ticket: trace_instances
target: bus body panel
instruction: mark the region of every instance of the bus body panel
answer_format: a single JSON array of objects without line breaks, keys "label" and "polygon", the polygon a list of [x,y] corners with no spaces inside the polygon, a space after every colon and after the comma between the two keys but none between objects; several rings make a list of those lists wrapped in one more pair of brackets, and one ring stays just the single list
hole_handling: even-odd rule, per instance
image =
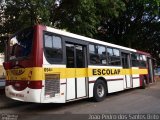
[{"label": "bus body panel", "polygon": [[[106,80],[107,92],[110,93],[121,91],[126,89],[139,87],[142,86],[142,81],[145,76],[149,79],[148,74],[149,74],[148,67],[141,68],[139,67],[131,67],[131,54],[134,53],[142,54],[146,56],[150,56],[149,54],[129,48],[100,41],[82,36],[74,34],[48,27],[38,25],[34,27],[35,31],[34,36],[32,52],[29,59],[25,59],[12,61],[7,61],[3,64],[7,72],[6,76],[7,84],[5,89],[6,93],[6,96],[16,100],[22,101],[44,103],[63,103],[80,99],[84,98],[93,97],[93,91],[96,80],[103,79]],[[90,43],[92,43],[100,45],[107,46],[119,49],[121,53],[123,52],[125,60],[129,60],[128,67],[122,65],[122,58],[120,58],[121,62],[121,66],[101,65],[91,65],[89,62],[89,54],[88,47]],[[44,40],[45,38],[44,33],[48,32],[50,34],[54,34],[62,39],[63,59],[62,63],[50,63],[47,58],[45,52],[44,44],[45,44]],[[74,48],[74,55],[79,54],[80,50],[83,50],[84,54],[85,62],[85,66],[80,68],[76,67],[67,67],[67,56],[66,52],[67,48],[66,45],[72,45]],[[65,37],[69,37],[73,39],[70,42],[69,38],[66,42]],[[17,88],[20,86],[24,87],[24,89]],[[80,43],[75,42],[74,44],[74,39],[79,42]]]},{"label": "bus body panel", "polygon": [[[133,84],[133,88],[140,87],[140,78],[139,74],[133,74],[132,76]],[[132,67],[133,71],[134,69],[138,70],[140,68],[136,67]]]},{"label": "bus body panel", "polygon": [[39,89],[35,89],[27,88],[22,91],[16,91],[12,86],[9,86],[5,87],[5,92],[6,96],[15,100],[17,100],[27,102],[32,102],[41,103],[41,98],[40,100],[41,95],[41,91],[43,90]]}]

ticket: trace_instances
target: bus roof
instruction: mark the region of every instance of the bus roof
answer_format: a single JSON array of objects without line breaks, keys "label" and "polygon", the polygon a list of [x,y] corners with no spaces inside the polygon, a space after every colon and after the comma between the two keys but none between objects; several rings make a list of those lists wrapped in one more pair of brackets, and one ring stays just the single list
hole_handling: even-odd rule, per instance
[{"label": "bus roof", "polygon": [[147,55],[151,55],[148,53],[140,51],[142,52],[139,51],[139,52],[137,50],[130,48],[118,45],[117,45],[110,43],[94,39],[87,37],[72,33],[68,32],[67,32],[63,30],[56,29],[48,26],[46,26],[46,30],[50,32],[51,32],[65,36],[77,39],[83,40],[89,42],[91,42],[104,45],[117,48],[133,52],[138,52],[138,53]]}]

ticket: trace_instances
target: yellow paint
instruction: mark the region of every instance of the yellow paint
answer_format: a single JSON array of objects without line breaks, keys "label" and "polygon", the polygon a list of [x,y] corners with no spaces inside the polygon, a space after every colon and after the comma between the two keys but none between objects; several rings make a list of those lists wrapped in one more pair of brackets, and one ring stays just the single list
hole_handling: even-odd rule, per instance
[{"label": "yellow paint", "polygon": [[[11,72],[13,69],[11,70],[8,70],[6,71],[7,73],[6,79],[9,80],[45,80],[45,74],[60,74],[60,79],[71,78],[89,77],[96,76],[110,76],[125,75],[142,74],[148,74],[148,70],[146,69],[129,69],[107,68],[99,68],[101,69],[95,68],[48,68],[35,67],[31,68],[23,68],[24,72],[21,74],[20,75],[18,74],[16,75],[15,73],[17,72]],[[22,68],[18,68],[16,69],[13,70],[21,71],[19,70]],[[95,74],[93,74],[93,72],[95,69]],[[104,74],[100,73],[102,72],[103,70]],[[101,71],[101,72],[97,72],[97,71]]]}]

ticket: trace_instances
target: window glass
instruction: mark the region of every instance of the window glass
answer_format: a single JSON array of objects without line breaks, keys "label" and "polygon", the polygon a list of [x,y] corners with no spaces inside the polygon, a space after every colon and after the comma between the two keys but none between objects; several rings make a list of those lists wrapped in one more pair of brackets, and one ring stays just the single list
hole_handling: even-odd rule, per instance
[{"label": "window glass", "polygon": [[118,49],[113,49],[113,52],[114,56],[120,56],[120,53]]},{"label": "window glass", "polygon": [[95,45],[89,45],[89,49],[90,57],[90,64],[100,64],[100,59],[98,55],[97,53],[96,55],[96,51],[95,47],[96,49]]},{"label": "window glass", "polygon": [[105,47],[103,46],[99,46],[97,47],[98,49],[98,54],[101,55],[105,55],[106,53]]},{"label": "window glass", "polygon": [[132,65],[132,67],[139,67],[139,55],[134,53],[131,55]]},{"label": "window glass", "polygon": [[103,46],[99,46],[97,47],[98,49],[98,53],[100,60],[100,64],[106,65],[107,64],[106,57],[107,59],[106,54],[106,48]]},{"label": "window glass", "polygon": [[146,61],[146,56],[144,55],[142,55],[143,60]]},{"label": "window glass", "polygon": [[95,46],[93,45],[89,45],[89,52],[91,53],[95,53]]},{"label": "window glass", "polygon": [[113,56],[113,50],[111,48],[107,48],[107,52],[108,56]]},{"label": "window glass", "polygon": [[75,67],[74,62],[75,64],[74,57],[74,45],[70,44],[66,44],[66,52],[67,64],[67,68],[74,68]]},{"label": "window glass", "polygon": [[106,58],[107,60],[106,54],[106,50],[104,46],[98,45],[89,45],[90,60],[90,64],[94,64],[105,65],[107,64]]},{"label": "window glass", "polygon": [[129,64],[129,60],[128,62],[129,56],[129,54],[125,53],[121,53],[122,63],[122,67],[125,68],[129,68],[130,67]]},{"label": "window glass", "polygon": [[137,55],[136,54],[132,54],[131,57],[133,60],[138,60],[137,57]]},{"label": "window glass", "polygon": [[144,55],[140,55],[140,62],[139,60],[140,64],[140,67],[146,67],[145,55],[144,57]]},{"label": "window glass", "polygon": [[85,67],[85,63],[84,59],[85,61],[84,56],[84,51],[82,46],[76,45],[75,49],[76,47],[76,63],[77,61],[76,67],[79,68],[84,68]]},{"label": "window glass", "polygon": [[30,57],[29,56],[32,52],[32,47],[34,34],[34,30],[31,28],[27,28],[29,29],[26,29],[16,34],[11,38],[10,43],[10,54],[9,59],[12,60],[20,58],[24,58],[25,59],[26,57]]},{"label": "window glass", "polygon": [[53,37],[53,48],[61,49],[62,48],[61,39],[60,37],[54,36]]},{"label": "window glass", "polygon": [[108,65],[119,66],[121,65],[120,54],[119,50],[118,49],[108,48],[107,47],[108,59]]},{"label": "window glass", "polygon": [[136,54],[137,58],[137,60],[140,60],[140,58],[139,54]]},{"label": "window glass", "polygon": [[46,35],[45,36],[45,47],[53,48],[52,47],[52,43],[53,45],[52,40],[52,36]]},{"label": "window glass", "polygon": [[44,46],[46,59],[51,63],[56,62],[62,62],[62,58],[63,54],[62,49],[62,42],[60,37],[52,35],[45,34],[44,37]]},{"label": "window glass", "polygon": [[143,58],[141,54],[140,56],[140,60],[143,60]]}]

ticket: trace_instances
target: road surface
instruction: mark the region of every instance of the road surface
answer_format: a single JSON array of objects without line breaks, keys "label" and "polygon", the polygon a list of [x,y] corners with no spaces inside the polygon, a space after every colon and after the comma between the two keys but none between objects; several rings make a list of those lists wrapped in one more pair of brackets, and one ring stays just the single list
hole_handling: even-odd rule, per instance
[{"label": "road surface", "polygon": [[[91,116],[89,115],[96,114],[101,114],[99,115],[106,114],[148,114],[146,113],[153,114],[159,114],[160,112],[160,82],[158,82],[151,85],[145,89],[140,89],[138,88],[108,95],[104,101],[100,102],[94,102],[90,99],[86,99],[69,103],[61,104],[48,103],[46,104],[28,103],[16,101],[5,97],[5,95],[0,95],[0,113],[2,117],[4,117],[8,115],[18,115],[19,118],[34,119],[38,118],[38,120],[40,120],[46,118],[53,118],[53,116],[57,116],[58,117],[63,116],[66,120],[68,115],[69,116],[73,114],[77,114],[81,115],[82,114],[86,114],[87,116],[84,115],[85,118],[88,119],[91,117],[98,117],[96,116]],[[160,116],[155,116],[158,117],[160,120]],[[93,119],[97,119],[99,118],[95,118]]]}]

